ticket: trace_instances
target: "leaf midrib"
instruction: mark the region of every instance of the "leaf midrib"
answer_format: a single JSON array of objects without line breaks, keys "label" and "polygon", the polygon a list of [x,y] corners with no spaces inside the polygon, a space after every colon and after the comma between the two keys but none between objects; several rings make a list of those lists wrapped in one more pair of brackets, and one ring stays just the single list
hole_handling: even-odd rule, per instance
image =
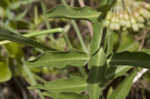
[{"label": "leaf midrib", "polygon": [[[81,85],[76,85],[64,87],[60,87],[60,86],[57,88],[47,88],[50,89],[57,90],[70,89],[77,88],[86,87],[88,85],[86,84],[79,84]],[[48,87],[47,85],[46,87]]]},{"label": "leaf midrib", "polygon": [[[90,58],[65,58],[57,59],[53,58],[55,59],[50,60],[52,59],[43,61],[44,62],[57,62],[70,61],[75,61],[79,60],[80,61],[84,61],[85,60],[86,61]],[[40,62],[42,62],[41,60]]]}]

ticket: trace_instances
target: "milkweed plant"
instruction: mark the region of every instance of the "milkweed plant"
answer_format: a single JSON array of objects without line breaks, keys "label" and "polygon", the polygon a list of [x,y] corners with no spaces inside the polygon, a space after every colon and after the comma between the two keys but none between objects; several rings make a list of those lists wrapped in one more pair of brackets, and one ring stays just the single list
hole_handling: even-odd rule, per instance
[{"label": "milkweed plant", "polygon": [[[132,32],[137,33],[145,29],[149,26],[150,14],[150,5],[144,1],[136,0],[99,0],[99,5],[95,8],[90,7],[86,6],[82,7],[76,7],[76,5],[70,5],[66,0],[61,0],[61,4],[54,7],[48,11],[45,11],[45,6],[41,2],[42,6],[43,16],[38,15],[36,6],[34,9],[35,13],[33,23],[35,24],[29,23],[30,29],[34,30],[43,20],[46,24],[47,30],[35,31],[31,32],[22,34],[10,27],[12,26],[7,23],[14,21],[19,22],[25,16],[29,9],[26,9],[23,13],[15,15],[12,9],[19,9],[19,7],[23,6],[32,2],[36,2],[36,0],[24,0],[24,2],[20,2],[14,3],[6,9],[0,6],[0,12],[6,13],[0,16],[0,44],[4,49],[8,50],[3,52],[8,54],[7,57],[0,59],[0,82],[4,82],[10,80],[11,78],[21,74],[22,71],[24,71],[23,75],[27,78],[27,80],[30,84],[29,90],[36,90],[39,95],[41,99],[45,99],[45,96],[50,97],[53,99],[126,99],[134,82],[133,81],[134,79],[143,68],[150,68],[150,53],[149,49],[142,49],[139,51],[136,50],[140,45],[131,40],[130,42],[124,43],[124,40],[120,41],[122,47],[120,47],[117,51],[115,46],[116,38],[116,34],[123,35],[127,40],[131,38],[124,32]],[[72,67],[77,68],[80,74],[74,75],[68,73],[67,76],[55,80],[49,81],[44,81],[36,77],[34,72],[36,72],[40,69],[47,68],[62,70],[66,70]],[[57,44],[57,46],[61,46],[61,42],[65,42],[67,46],[66,50],[62,50],[63,46],[59,48],[52,46],[47,46],[44,42],[39,43],[38,39],[33,39],[37,37],[45,35],[50,34],[49,36],[54,36],[54,33],[60,33],[65,38],[60,40]],[[81,21],[85,24],[83,25],[90,24],[87,26],[91,26],[93,31],[89,43],[86,42],[80,32],[78,22]],[[40,53],[39,57],[35,57],[28,59],[22,56],[25,55],[18,44],[30,46]],[[70,27],[72,27],[76,33],[81,49],[75,48],[72,43],[68,36],[69,34]],[[104,90],[109,87],[110,83],[115,79],[124,75],[124,79],[121,80],[116,87],[107,91],[107,95],[104,95]],[[48,21],[52,20],[60,20],[66,22],[64,27],[53,28],[49,26]],[[54,40],[52,44],[56,45],[56,40]],[[132,42],[134,46],[127,46]],[[8,13],[9,17],[6,17]],[[134,49],[130,50],[130,47]],[[80,2],[84,0],[79,0]],[[52,37],[51,39],[56,39]],[[6,22],[6,18],[8,21]]]}]

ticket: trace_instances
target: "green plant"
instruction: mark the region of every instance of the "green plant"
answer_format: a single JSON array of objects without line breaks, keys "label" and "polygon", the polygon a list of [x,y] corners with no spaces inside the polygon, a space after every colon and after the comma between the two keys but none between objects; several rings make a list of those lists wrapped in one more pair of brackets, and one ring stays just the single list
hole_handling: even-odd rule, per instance
[{"label": "green plant", "polygon": [[[63,5],[60,5],[50,11],[46,15],[47,18],[63,18],[71,20],[72,25],[77,33],[80,43],[81,43],[82,51],[76,49],[72,47],[71,43],[65,34],[66,30],[61,28],[52,29],[48,32],[42,31],[44,32],[35,32],[30,35],[22,35],[15,33],[9,31],[5,29],[0,29],[0,40],[8,40],[32,46],[38,49],[43,54],[34,60],[30,61],[26,61],[19,58],[19,61],[22,62],[23,60],[23,67],[29,76],[32,83],[31,89],[39,89],[46,90],[42,94],[45,96],[49,96],[55,99],[104,99],[103,90],[107,87],[111,80],[125,73],[130,69],[131,71],[128,75],[119,85],[115,90],[114,89],[106,99],[125,99],[129,92],[135,76],[140,69],[139,67],[145,68],[149,68],[150,64],[150,56],[148,51],[138,52],[132,51],[132,52],[121,50],[119,52],[113,52],[114,42],[113,43],[114,32],[109,28],[105,28],[105,19],[107,15],[111,8],[115,5],[117,0],[101,0],[99,7],[99,11],[86,6],[82,8],[77,8],[69,6],[64,0],[62,0]],[[82,74],[82,77],[75,76],[71,76],[65,79],[60,79],[53,81],[40,84],[37,83],[31,71],[33,68],[37,68],[48,67],[62,69],[70,67],[68,66],[73,66],[79,68]],[[62,32],[66,38],[65,38],[69,47],[68,51],[59,51],[55,49],[48,47],[32,39],[27,37],[33,37],[50,32]],[[77,24],[75,20],[86,20],[90,21],[93,27],[94,33],[90,44],[90,48],[87,47],[78,29]],[[88,71],[89,69],[88,75],[84,70],[84,65],[88,65]],[[8,72],[9,77],[5,77],[5,79],[9,79],[10,75]],[[133,66],[132,70],[130,66]],[[85,92],[82,95],[81,92]],[[0,66],[3,64],[5,63],[1,63]],[[133,40],[128,40],[131,42]],[[15,55],[11,57],[16,57]],[[39,91],[40,95],[42,93]],[[4,68],[0,67],[1,68],[4,70]]]}]

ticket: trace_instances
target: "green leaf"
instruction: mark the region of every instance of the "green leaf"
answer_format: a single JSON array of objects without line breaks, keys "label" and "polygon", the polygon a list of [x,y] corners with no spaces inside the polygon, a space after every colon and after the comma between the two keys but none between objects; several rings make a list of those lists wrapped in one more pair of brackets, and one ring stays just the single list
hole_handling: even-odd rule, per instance
[{"label": "green leaf", "polygon": [[109,96],[108,99],[126,99],[126,97],[128,94],[132,85],[134,77],[136,76],[137,71],[133,71],[135,72],[131,72],[133,73],[127,77],[123,82],[122,81],[120,85],[119,83],[119,86],[113,91],[112,95]]},{"label": "green leaf", "polygon": [[0,83],[3,82],[5,82],[11,79],[12,75],[10,70],[7,64],[7,63],[4,62],[0,62]]},{"label": "green leaf", "polygon": [[143,47],[142,52],[144,52],[150,55],[150,49],[146,49],[144,48]]},{"label": "green leaf", "polygon": [[77,8],[70,7],[68,6],[66,7],[62,5],[60,5],[58,6],[48,13],[48,17],[51,18],[61,18],[59,17],[63,18],[78,19],[84,19],[92,21],[93,19],[97,19],[100,15],[100,12],[98,12],[95,10],[89,7]]},{"label": "green leaf", "polygon": [[21,48],[21,45],[17,43],[13,42],[6,44],[5,45],[5,46],[8,52],[10,57],[13,58],[19,59],[20,58],[23,56],[23,52]]},{"label": "green leaf", "polygon": [[9,30],[0,29],[0,40],[8,40],[16,42],[25,44],[38,48],[46,50],[53,50],[49,48],[31,39],[24,37],[21,35],[8,31]]},{"label": "green leaf", "polygon": [[137,51],[139,46],[139,43],[137,42],[135,42],[134,37],[130,34],[126,32],[122,32],[124,33],[121,33],[121,37],[120,41],[121,41],[119,44],[119,49],[118,47],[117,52],[130,51]]},{"label": "green leaf", "polygon": [[53,99],[88,99],[88,96],[84,96],[79,94],[73,93],[68,92],[70,93],[62,93],[48,92],[44,92],[43,94],[46,96],[53,97]]},{"label": "green leaf", "polygon": [[66,47],[66,43],[64,38],[62,37],[61,37],[56,40],[52,40],[50,43],[51,48],[52,48],[56,49],[60,51],[64,51],[64,50]]},{"label": "green leaf", "polygon": [[120,66],[114,67],[113,66],[109,67],[107,70],[106,68],[105,77],[106,79],[111,80],[114,78],[116,78],[125,74],[128,70],[132,68],[133,67],[127,66]]},{"label": "green leaf", "polygon": [[37,88],[49,91],[51,92],[52,91],[59,93],[62,92],[71,92],[80,93],[86,89],[87,85],[86,80],[80,77],[75,77],[77,76],[66,79],[60,79],[49,82],[44,84],[45,85],[39,85],[41,84],[30,87],[32,88]]},{"label": "green leaf", "polygon": [[92,38],[91,45],[91,47],[90,52],[91,50],[90,54],[92,55],[96,53],[96,51],[98,51],[100,47],[101,42],[102,42],[103,33],[104,25],[103,27],[103,22],[98,22],[98,19],[97,22],[93,24],[94,34]]},{"label": "green leaf", "polygon": [[107,29],[107,31],[105,39],[105,44],[104,48],[106,49],[107,56],[111,54],[113,50],[114,43],[114,39],[113,32],[112,30]]},{"label": "green leaf", "polygon": [[108,61],[111,67],[113,64],[114,66],[119,65],[125,65],[134,66],[138,66],[146,68],[150,68],[150,55],[143,52],[124,52],[120,53],[117,53],[112,55],[111,59],[109,60]]},{"label": "green leaf", "polygon": [[84,66],[87,62],[89,59],[88,55],[85,55],[87,54],[80,52],[73,51],[69,52],[47,52],[43,55],[39,57],[39,58],[34,61],[30,62],[27,62],[27,64],[33,67],[49,66],[51,67],[64,68],[66,66],[70,65],[75,66],[79,66],[77,67],[82,66]]},{"label": "green leaf", "polygon": [[108,90],[107,94],[107,98],[106,99],[108,99],[108,96],[109,98],[111,94],[112,96],[113,88],[111,86]]}]

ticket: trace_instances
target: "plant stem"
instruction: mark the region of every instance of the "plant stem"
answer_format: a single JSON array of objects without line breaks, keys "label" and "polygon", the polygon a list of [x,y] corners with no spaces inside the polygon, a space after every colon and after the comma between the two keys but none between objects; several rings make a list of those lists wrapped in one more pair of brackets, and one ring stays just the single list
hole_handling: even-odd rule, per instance
[{"label": "plant stem", "polygon": [[[39,31],[38,33],[38,31],[27,33],[29,34],[25,34],[22,36],[29,37],[33,37],[46,34],[53,33],[61,32],[65,31],[61,28],[54,28],[56,29],[51,29]],[[5,41],[0,41],[0,45],[6,44],[12,42],[8,40],[3,40]]]},{"label": "plant stem", "polygon": [[[82,47],[82,50],[87,53],[88,53],[88,51],[86,47],[83,39],[81,35],[81,33],[77,25],[76,21],[72,20],[71,21],[71,22],[76,33]],[[66,7],[68,7],[68,5],[65,0],[61,0],[63,5]]]},{"label": "plant stem", "polygon": [[41,3],[42,10],[43,12],[44,20],[46,24],[47,29],[50,29],[51,27],[48,21],[48,17],[46,15],[46,8],[44,3],[42,1]]},{"label": "plant stem", "polygon": [[38,7],[36,5],[34,8],[34,25],[37,26],[39,22],[39,18],[38,11]]},{"label": "plant stem", "polygon": [[[37,83],[34,77],[34,76],[28,67],[27,67],[24,63],[23,68],[25,72],[28,76],[31,82],[31,85],[36,85]],[[39,93],[40,99],[45,99],[40,90],[37,90],[38,95]]]},{"label": "plant stem", "polygon": [[22,36],[29,37],[33,37],[46,34],[51,34],[49,33],[53,34],[51,33],[63,32],[63,29],[61,28],[54,28],[56,29],[51,29],[39,31],[38,33],[38,31],[32,32],[24,35]]},{"label": "plant stem", "polygon": [[[41,0],[42,13],[43,11],[44,20],[46,24],[47,29],[50,29],[51,27],[49,23],[48,18],[46,15],[46,9],[45,5]],[[52,34],[51,33],[50,38],[53,42],[54,38]]]},{"label": "plant stem", "polygon": [[84,52],[88,53],[88,51],[85,45],[84,41],[82,37],[79,29],[76,22],[73,20],[71,21],[74,28],[79,39],[81,45]]},{"label": "plant stem", "polygon": [[103,49],[103,46],[101,46],[101,43],[103,35],[103,20],[102,22],[98,22],[98,21],[93,24],[94,33],[91,43],[91,49],[90,56],[91,54],[91,59],[88,64],[88,66],[90,69],[90,71],[88,81],[88,87],[89,99],[100,99],[98,98],[102,96],[102,88],[104,77],[103,73],[104,71],[104,67],[106,60],[106,56]]},{"label": "plant stem", "polygon": [[65,0],[61,0],[62,4],[66,7],[68,7],[68,5]]},{"label": "plant stem", "polygon": [[[86,21],[87,26],[89,30],[91,38],[93,35],[93,31],[92,24],[88,21]],[[84,7],[85,5],[84,0],[78,0],[81,7]]]},{"label": "plant stem", "polygon": [[11,42],[12,41],[6,40],[2,41],[0,41],[0,45],[3,45]]},{"label": "plant stem", "polygon": [[64,37],[65,39],[69,48],[72,49],[73,47],[69,39],[67,34],[66,34],[69,30],[70,29],[70,25],[66,25],[64,29],[64,33],[63,31]]},{"label": "plant stem", "polygon": [[42,83],[46,83],[47,81],[44,79],[33,73],[32,73],[34,77],[35,78]]}]

